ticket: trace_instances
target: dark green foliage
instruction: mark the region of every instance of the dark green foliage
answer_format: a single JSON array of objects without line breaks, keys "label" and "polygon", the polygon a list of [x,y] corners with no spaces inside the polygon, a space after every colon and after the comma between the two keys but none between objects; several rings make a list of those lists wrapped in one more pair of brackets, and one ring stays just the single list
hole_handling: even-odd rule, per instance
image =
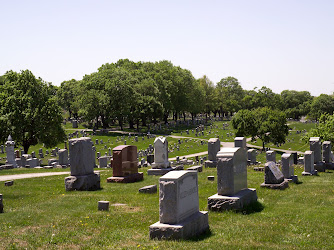
[{"label": "dark green foliage", "polygon": [[264,144],[271,142],[275,144],[284,143],[289,131],[288,132],[288,127],[286,124],[286,117],[284,112],[279,111],[268,108],[260,108],[252,110],[241,110],[237,113],[235,115],[232,120],[232,125],[236,131],[236,136],[250,136],[254,139],[259,138],[263,143],[263,150],[264,148]]},{"label": "dark green foliage", "polygon": [[46,83],[40,78],[37,79],[28,69],[19,73],[12,71],[8,71],[3,77],[4,81],[0,86],[0,116],[1,122],[0,129],[1,141],[5,141],[10,133],[13,139],[19,144],[23,146],[26,153],[31,145],[35,145],[39,142],[44,143],[47,147],[56,145],[56,143],[64,139],[65,134],[61,125],[62,121],[61,111],[57,103],[55,92],[56,88]]}]

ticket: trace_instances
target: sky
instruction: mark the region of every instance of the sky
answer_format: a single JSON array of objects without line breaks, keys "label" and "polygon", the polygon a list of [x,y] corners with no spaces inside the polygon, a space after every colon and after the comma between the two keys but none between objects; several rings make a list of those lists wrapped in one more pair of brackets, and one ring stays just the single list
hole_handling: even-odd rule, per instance
[{"label": "sky", "polygon": [[11,70],[18,71],[28,69],[37,77],[58,86],[65,80],[75,79],[81,80],[84,75],[96,72],[101,65],[127,58],[132,61],[156,61],[167,60],[182,68],[190,70],[196,79],[205,75],[215,84],[223,78],[230,76],[237,78],[243,88],[248,90],[265,86],[277,93],[286,90],[309,91],[312,95],[317,96],[322,93],[331,95],[334,91],[334,0],[166,0],[53,0],[20,0],[0,0],[0,76]]}]

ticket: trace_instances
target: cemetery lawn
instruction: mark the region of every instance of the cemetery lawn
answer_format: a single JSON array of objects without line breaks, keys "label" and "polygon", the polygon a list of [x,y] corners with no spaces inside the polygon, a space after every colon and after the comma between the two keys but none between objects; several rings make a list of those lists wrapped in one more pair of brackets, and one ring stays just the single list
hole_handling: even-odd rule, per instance
[{"label": "cemetery lawn", "polygon": [[[101,171],[101,183],[102,189],[98,191],[77,191],[65,192],[64,176],[55,176],[15,180],[13,186],[5,187],[2,181],[0,191],[3,195],[4,213],[0,214],[0,249],[38,248],[43,249],[69,248],[82,249],[120,248],[153,249],[197,249],[284,248],[310,249],[319,248],[332,248],[334,240],[334,227],[333,223],[334,213],[334,171],[322,173],[318,176],[301,176],[302,168],[298,165],[294,171],[299,177],[301,184],[290,184],[289,188],[283,191],[259,188],[264,179],[264,173],[254,171],[248,166],[248,187],[256,188],[259,202],[241,212],[209,212],[209,218],[210,232],[196,239],[177,241],[158,241],[149,239],[149,226],[159,220],[159,199],[158,194],[142,194],[138,192],[139,188],[147,185],[158,184],[159,176],[147,176],[147,168],[141,169],[144,173],[144,180],[140,182],[127,184],[107,183],[106,178],[112,176],[112,170]],[[206,180],[208,175],[216,175],[216,169],[204,169],[199,175],[199,191],[200,211],[207,211],[207,198],[217,192],[217,183]],[[97,211],[97,203],[101,200],[110,201],[110,211]],[[13,170],[4,170],[0,173],[17,173],[19,169]],[[20,169],[24,172],[30,172],[30,169]]]}]

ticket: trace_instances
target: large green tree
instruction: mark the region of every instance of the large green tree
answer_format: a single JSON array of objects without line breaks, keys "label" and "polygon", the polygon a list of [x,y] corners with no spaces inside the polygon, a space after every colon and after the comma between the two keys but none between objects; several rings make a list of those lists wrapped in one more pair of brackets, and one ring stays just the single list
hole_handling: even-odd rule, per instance
[{"label": "large green tree", "polygon": [[332,141],[330,142],[334,143],[334,115],[324,114],[322,114],[319,119],[319,123],[315,126],[317,127],[313,129],[308,133],[307,137],[308,140],[310,136],[311,137],[320,137],[322,141]]},{"label": "large green tree", "polygon": [[19,144],[23,146],[25,153],[27,153],[30,146],[39,143],[44,143],[48,148],[53,146],[65,139],[65,133],[62,127],[62,117],[61,110],[57,102],[53,86],[45,82],[40,78],[36,78],[28,69],[19,73],[13,71],[9,71],[4,75],[3,82],[0,86],[0,118],[1,122],[0,129],[1,140],[4,141],[10,133],[13,139]]},{"label": "large green tree", "polygon": [[287,120],[284,112],[265,107],[252,110],[241,110],[235,114],[232,120],[232,125],[236,131],[236,136],[251,136],[253,140],[257,138],[261,140],[262,142],[263,149],[265,149],[265,143],[271,142],[275,144],[280,143],[284,143],[289,132],[288,127],[286,124]]},{"label": "large green tree", "polygon": [[333,96],[325,94],[321,94],[321,95],[313,99],[312,103],[311,104],[311,109],[309,114],[311,118],[318,120],[322,114],[328,113],[329,114],[333,114],[334,108],[334,100]]}]

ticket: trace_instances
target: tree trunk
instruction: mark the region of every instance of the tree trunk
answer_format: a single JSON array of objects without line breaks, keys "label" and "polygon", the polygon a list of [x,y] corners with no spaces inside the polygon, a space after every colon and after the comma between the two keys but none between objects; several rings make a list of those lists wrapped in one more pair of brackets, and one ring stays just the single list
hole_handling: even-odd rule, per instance
[{"label": "tree trunk", "polygon": [[28,142],[23,142],[24,153],[27,154],[28,154],[28,152],[30,145]]},{"label": "tree trunk", "polygon": [[123,124],[122,119],[118,119],[119,123],[120,129],[123,130]]},{"label": "tree trunk", "polygon": [[134,129],[134,124],[133,119],[129,119],[129,127],[130,129]]},{"label": "tree trunk", "polygon": [[168,122],[168,113],[166,114],[165,112],[164,117],[164,123],[167,124]]},{"label": "tree trunk", "polygon": [[263,150],[265,153],[265,143],[266,142],[262,141]]}]

